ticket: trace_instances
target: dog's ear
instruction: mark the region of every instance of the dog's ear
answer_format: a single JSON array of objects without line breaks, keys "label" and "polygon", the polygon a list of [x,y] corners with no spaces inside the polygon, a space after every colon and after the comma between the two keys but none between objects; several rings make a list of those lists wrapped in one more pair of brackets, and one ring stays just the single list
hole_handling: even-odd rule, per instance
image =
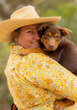
[{"label": "dog's ear", "polygon": [[63,27],[59,27],[59,29],[61,33],[62,37],[63,36],[69,35],[68,36],[70,39],[72,35],[72,31],[70,29]]},{"label": "dog's ear", "polygon": [[45,31],[49,28],[49,24],[47,23],[43,23],[45,24],[41,24],[38,29],[38,33],[41,37],[43,35]]}]

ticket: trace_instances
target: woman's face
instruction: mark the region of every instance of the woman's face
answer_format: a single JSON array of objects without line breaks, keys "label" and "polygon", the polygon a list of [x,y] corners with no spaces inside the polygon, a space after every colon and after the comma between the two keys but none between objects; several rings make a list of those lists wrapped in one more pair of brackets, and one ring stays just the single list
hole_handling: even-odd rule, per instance
[{"label": "woman's face", "polygon": [[16,44],[22,46],[24,48],[37,48],[41,45],[39,44],[40,38],[37,32],[36,25],[30,25],[28,26],[22,27],[18,36],[16,39]]}]

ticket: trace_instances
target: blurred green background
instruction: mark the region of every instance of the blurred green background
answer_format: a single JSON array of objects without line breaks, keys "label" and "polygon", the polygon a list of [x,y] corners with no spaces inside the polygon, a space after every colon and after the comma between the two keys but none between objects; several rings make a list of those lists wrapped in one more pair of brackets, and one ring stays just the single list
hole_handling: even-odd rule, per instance
[{"label": "blurred green background", "polygon": [[[77,44],[77,0],[14,0],[16,1],[12,0],[0,0],[0,21],[4,20],[9,18],[10,14],[17,9],[22,7],[26,5],[31,5],[35,6],[36,9],[40,16],[62,16],[62,20],[58,23],[59,25],[64,26],[72,30],[72,36],[71,40]],[[7,84],[6,79],[4,72],[5,67],[8,59],[9,53],[9,47],[7,43],[0,43],[0,110],[10,110],[10,106],[12,102],[12,98],[9,92]]]}]

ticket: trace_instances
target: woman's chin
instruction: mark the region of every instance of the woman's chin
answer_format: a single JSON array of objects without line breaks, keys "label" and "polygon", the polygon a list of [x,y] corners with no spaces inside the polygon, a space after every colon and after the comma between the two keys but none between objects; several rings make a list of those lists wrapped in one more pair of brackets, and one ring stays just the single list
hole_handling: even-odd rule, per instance
[{"label": "woman's chin", "polygon": [[22,47],[26,49],[31,48],[40,48],[40,45],[38,44],[34,44],[36,45],[27,45],[29,46],[25,45],[21,45]]},{"label": "woman's chin", "polygon": [[34,45],[29,48],[39,48],[41,46],[37,45]]}]

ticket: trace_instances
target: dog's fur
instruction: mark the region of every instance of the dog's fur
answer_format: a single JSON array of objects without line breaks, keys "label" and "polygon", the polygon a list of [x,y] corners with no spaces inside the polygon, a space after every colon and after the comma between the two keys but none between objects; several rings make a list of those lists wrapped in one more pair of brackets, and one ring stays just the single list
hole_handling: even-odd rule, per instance
[{"label": "dog's fur", "polygon": [[[57,61],[62,65],[69,70],[74,74],[77,75],[77,46],[71,41],[66,39],[65,37],[67,34],[70,38],[71,34],[71,31],[68,29],[64,28],[54,25],[47,25],[47,23],[44,27],[44,25],[40,25],[42,26],[40,27],[38,32],[41,38],[41,47],[44,51],[45,49],[45,54],[46,54]],[[70,105],[74,104],[74,101],[73,101],[66,99],[60,99],[62,100],[57,100],[54,104],[54,110],[62,110],[66,107]]]},{"label": "dog's fur", "polygon": [[77,65],[76,67],[77,63],[77,46],[71,41],[65,38],[65,37],[67,34],[70,38],[71,34],[71,31],[68,29],[64,28],[54,25],[51,25],[47,26],[46,30],[44,30],[40,35],[40,31],[39,34],[41,38],[41,46],[40,46],[44,51],[45,49],[45,53],[51,57],[55,59],[62,65],[69,70],[74,74],[77,74]]}]

